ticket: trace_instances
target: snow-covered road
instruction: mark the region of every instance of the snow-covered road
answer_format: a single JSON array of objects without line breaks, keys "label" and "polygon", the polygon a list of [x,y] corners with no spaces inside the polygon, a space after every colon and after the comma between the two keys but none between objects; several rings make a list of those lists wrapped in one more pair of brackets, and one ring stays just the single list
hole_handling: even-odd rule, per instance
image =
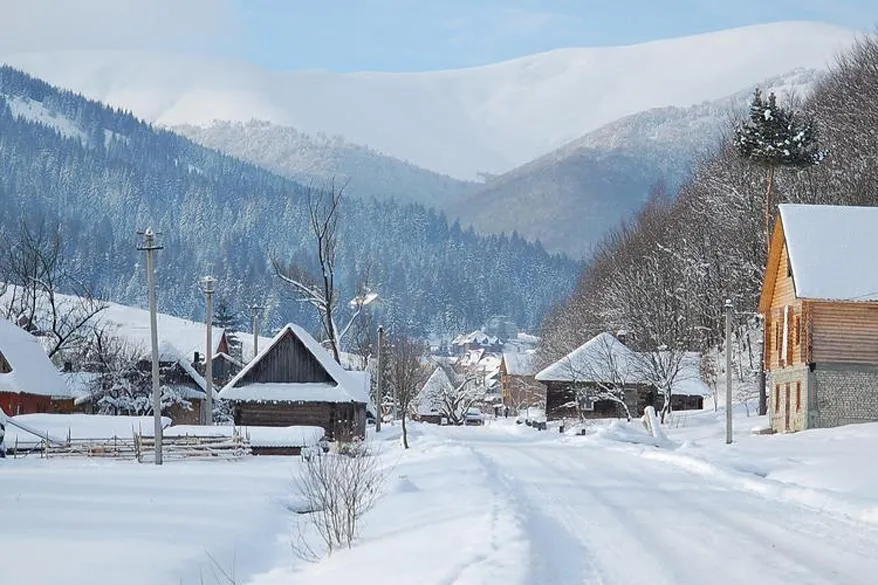
[{"label": "snow-covered road", "polygon": [[435,429],[467,447],[484,468],[496,499],[505,503],[520,525],[529,551],[522,567],[521,584],[530,585],[549,583],[651,584],[752,583],[843,584],[873,584],[878,578],[878,528],[783,501],[776,501],[737,489],[734,485],[639,456],[636,449],[612,449],[604,445],[584,442],[573,445],[520,434],[507,436],[490,431],[475,432],[471,429]]}]

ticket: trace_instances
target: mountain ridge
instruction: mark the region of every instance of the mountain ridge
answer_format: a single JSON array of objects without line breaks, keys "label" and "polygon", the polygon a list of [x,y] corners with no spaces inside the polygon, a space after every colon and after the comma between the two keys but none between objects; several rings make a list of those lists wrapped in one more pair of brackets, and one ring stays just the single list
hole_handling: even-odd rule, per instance
[{"label": "mountain ridge", "polygon": [[0,56],[0,60],[114,106],[128,109],[149,121],[162,125],[211,123],[214,119],[237,121],[263,119],[310,134],[342,135],[347,140],[456,178],[471,179],[482,173],[499,174],[529,161],[620,117],[664,105],[684,106],[727,95],[751,83],[801,67],[820,67],[854,36],[852,31],[820,23],[795,22],[766,24],[628,46],[564,49],[475,68],[404,74],[382,73],[269,72],[247,64],[127,53],[39,53]]}]

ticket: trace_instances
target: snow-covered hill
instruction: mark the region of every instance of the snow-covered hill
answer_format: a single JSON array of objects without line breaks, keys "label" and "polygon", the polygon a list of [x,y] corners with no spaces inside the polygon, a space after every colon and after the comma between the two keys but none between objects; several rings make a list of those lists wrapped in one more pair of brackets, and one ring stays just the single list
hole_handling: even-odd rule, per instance
[{"label": "snow-covered hill", "polygon": [[851,31],[826,24],[794,22],[762,25],[622,47],[563,49],[487,66],[458,70],[403,74],[369,73],[341,74],[317,71],[276,72],[239,62],[185,58],[175,55],[111,52],[59,52],[4,55],[1,60],[48,80],[162,124],[207,124],[216,119],[236,121],[263,119],[311,134],[337,135],[434,171],[469,180],[482,172],[501,173],[538,157],[623,116],[662,106],[688,106],[729,95],[759,80],[800,68],[821,68],[854,36]]},{"label": "snow-covered hill", "polygon": [[[589,255],[592,247],[610,229],[639,209],[652,186],[661,181],[672,190],[681,183],[699,158],[714,151],[733,121],[746,112],[755,84],[723,98],[685,107],[672,106],[654,109],[622,118],[585,135],[542,157],[492,180],[475,192],[450,203],[446,207],[450,214],[486,233],[515,231],[529,239],[539,239],[548,250],[564,252],[575,258]],[[801,69],[758,83],[763,90],[776,92],[782,102],[792,97],[805,98],[820,75],[817,70]]]},{"label": "snow-covered hill", "polygon": [[430,206],[439,207],[474,191],[479,184],[459,180],[427,170],[401,160],[381,154],[367,147],[350,143],[339,137],[330,137],[320,134],[312,136],[287,127],[263,121],[245,122],[216,121],[207,126],[182,125],[174,126],[173,130],[202,145],[223,152],[306,184],[313,181],[322,184],[333,178],[347,184],[346,193],[358,197],[393,198],[401,202],[415,202]]}]

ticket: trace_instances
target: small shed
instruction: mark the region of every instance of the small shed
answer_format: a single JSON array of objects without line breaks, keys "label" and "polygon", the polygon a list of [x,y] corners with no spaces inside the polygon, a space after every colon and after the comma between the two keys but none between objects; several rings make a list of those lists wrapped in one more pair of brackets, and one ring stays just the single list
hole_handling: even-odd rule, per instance
[{"label": "small shed", "polygon": [[52,412],[53,397],[65,396],[66,392],[66,384],[42,347],[38,338],[4,319],[0,319],[0,408],[11,416],[26,414]]},{"label": "small shed", "polygon": [[343,441],[365,438],[367,397],[363,390],[363,384],[340,366],[324,348],[306,331],[297,325],[290,323],[280,330],[267,346],[236,375],[219,393],[220,398],[232,402],[235,424],[246,426],[318,426],[324,429],[328,439]]}]

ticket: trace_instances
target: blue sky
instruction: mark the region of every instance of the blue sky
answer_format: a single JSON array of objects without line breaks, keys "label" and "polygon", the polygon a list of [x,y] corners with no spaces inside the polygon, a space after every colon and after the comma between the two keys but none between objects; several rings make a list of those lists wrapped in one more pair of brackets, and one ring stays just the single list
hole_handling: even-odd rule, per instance
[{"label": "blue sky", "polygon": [[139,49],[194,53],[243,59],[274,69],[324,69],[338,71],[420,71],[484,64],[562,47],[627,44],[753,24],[787,20],[811,20],[833,23],[854,29],[873,30],[878,20],[878,0],[228,0],[0,0],[0,52],[58,49]]},{"label": "blue sky", "polygon": [[625,44],[753,24],[785,20],[814,20],[870,31],[878,20],[878,0],[488,0],[359,0],[337,1],[241,0],[237,5],[247,39],[242,48],[244,57],[273,68],[312,68],[345,71],[368,70],[395,71],[428,70],[482,64],[562,47]]}]

